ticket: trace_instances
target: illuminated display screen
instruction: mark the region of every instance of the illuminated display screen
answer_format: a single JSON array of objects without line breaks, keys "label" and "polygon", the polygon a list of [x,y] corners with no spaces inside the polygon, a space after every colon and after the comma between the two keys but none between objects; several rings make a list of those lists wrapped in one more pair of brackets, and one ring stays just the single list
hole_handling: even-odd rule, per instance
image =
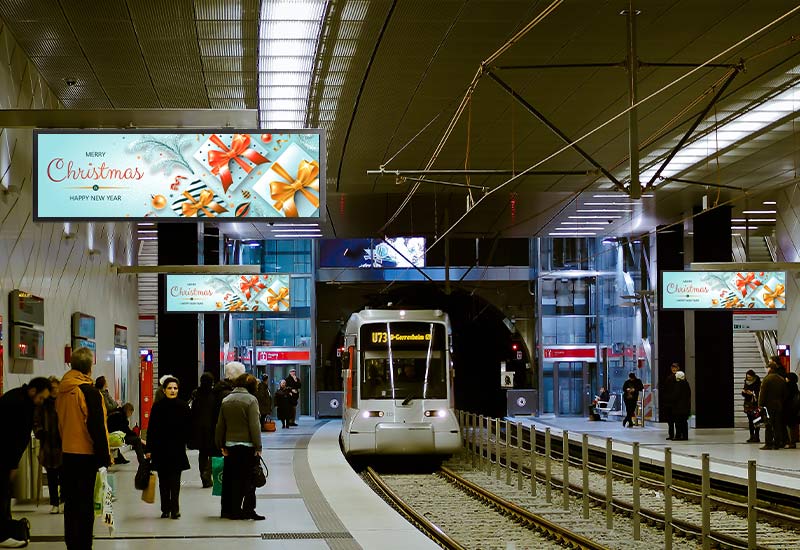
[{"label": "illuminated display screen", "polygon": [[436,349],[443,349],[445,345],[444,334],[444,325],[436,323],[410,322],[394,322],[390,323],[379,323],[363,325],[361,329],[361,348],[365,350],[384,350],[390,347],[394,349],[425,349],[430,346]]},{"label": "illuminated display screen", "polygon": [[323,130],[310,129],[286,131],[224,129],[203,131],[65,130],[34,130],[34,220],[41,221],[97,220],[189,222],[223,220],[319,219],[325,208],[325,167],[325,139]]},{"label": "illuminated display screen", "polygon": [[279,313],[289,311],[291,307],[290,282],[290,274],[241,275],[237,274],[211,275],[205,274],[187,275],[167,274],[166,279],[165,311],[169,313],[204,313],[227,312],[247,312],[258,311]]},{"label": "illuminated display screen", "polygon": [[14,358],[19,359],[44,360],[44,332],[21,326],[13,326],[13,333],[14,337],[12,344]]},{"label": "illuminated display screen", "polygon": [[396,237],[383,239],[323,239],[320,243],[320,267],[392,268],[402,268],[425,267],[425,261],[426,239],[422,237]]},{"label": "illuminated display screen", "polygon": [[31,293],[18,290],[14,290],[9,293],[9,315],[12,322],[28,323],[38,325],[44,325],[44,299],[33,295]]},{"label": "illuminated display screen", "polygon": [[95,317],[77,312],[73,314],[73,336],[81,338],[94,339],[95,337]]},{"label": "illuminated display screen", "polygon": [[781,310],[786,308],[786,272],[763,272],[729,271],[720,272],[690,271],[677,272],[665,270],[662,274],[662,284],[661,297],[663,309],[711,309],[726,310],[742,309],[763,310]]}]

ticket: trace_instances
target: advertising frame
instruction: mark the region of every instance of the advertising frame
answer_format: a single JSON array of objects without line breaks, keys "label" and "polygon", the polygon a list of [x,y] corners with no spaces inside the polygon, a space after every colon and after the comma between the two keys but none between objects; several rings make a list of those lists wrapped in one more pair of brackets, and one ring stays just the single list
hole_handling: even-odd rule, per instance
[{"label": "advertising frame", "polygon": [[[679,274],[685,276],[690,273],[699,275],[721,273],[736,275],[747,273],[748,277],[754,273],[746,270],[733,270],[707,271],[675,270],[662,270],[658,279],[659,297],[659,309],[666,311],[703,311],[726,312],[736,312],[743,313],[752,311],[757,312],[778,312],[787,310],[785,292],[776,300],[772,304],[780,307],[756,307],[740,301],[731,287],[713,290],[720,293],[716,299],[720,305],[705,307],[693,307],[687,306],[681,307],[665,304],[667,293],[664,287],[666,277],[672,274]],[[750,290],[758,289],[759,284],[763,288],[769,288],[768,285],[763,285],[761,280],[754,280],[748,284]],[[778,270],[760,273],[782,274],[784,283],[781,291],[785,291],[786,271]],[[734,294],[733,299],[742,303],[745,307],[736,307],[736,302],[729,306],[724,304],[730,299],[730,294]],[[750,297],[751,303],[756,302]],[[721,295],[727,291],[726,296]],[[744,279],[741,283],[747,283]]]},{"label": "advertising frame", "polygon": [[[161,312],[165,314],[239,314],[268,313],[274,315],[279,315],[289,313],[292,307],[291,287],[292,273],[279,273],[273,272],[256,274],[244,274],[233,271],[229,273],[202,274],[166,273],[162,275],[164,283],[161,304]],[[254,310],[250,307],[238,309],[215,309],[179,310],[169,307],[170,281],[170,277],[187,278],[213,277],[219,279],[227,277],[236,278],[245,278],[251,282],[254,277],[265,283],[272,277],[278,282],[283,278],[288,279],[288,291],[286,295],[272,293],[271,298],[266,295],[269,291],[267,284],[262,284],[262,288],[254,287],[244,290],[240,288],[238,292],[232,287],[224,289],[231,293],[230,302],[242,302],[247,299],[265,307]],[[280,300],[278,310],[271,309],[266,305],[270,301]],[[249,291],[250,297],[241,293]],[[268,301],[261,300],[261,294]],[[260,304],[255,300],[260,300]]]},{"label": "advertising frame", "polygon": [[[158,128],[115,129],[110,128],[92,129],[33,129],[33,221],[38,222],[117,222],[182,223],[224,223],[239,222],[285,224],[291,224],[315,222],[321,225],[327,222],[326,172],[327,168],[326,155],[326,131],[322,128],[281,129],[227,128],[176,128],[172,129]],[[318,197],[319,201],[318,216],[299,216],[295,217],[275,216],[182,217],[132,216],[40,216],[40,199],[39,162],[40,152],[39,137],[45,135],[60,135],[76,135],[148,135],[203,134],[296,134],[311,134],[319,136],[319,169],[318,178],[319,184]]]}]

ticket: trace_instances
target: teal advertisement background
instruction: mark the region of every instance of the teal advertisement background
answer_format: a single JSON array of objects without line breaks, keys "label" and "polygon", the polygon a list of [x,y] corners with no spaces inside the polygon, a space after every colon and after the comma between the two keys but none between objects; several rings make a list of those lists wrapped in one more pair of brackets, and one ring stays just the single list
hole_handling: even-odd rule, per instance
[{"label": "teal advertisement background", "polygon": [[715,272],[690,271],[680,272],[663,271],[662,276],[662,309],[710,309],[731,310],[736,309],[781,310],[786,308],[786,272],[757,272],[737,271]]},{"label": "teal advertisement background", "polygon": [[240,312],[260,311],[269,312],[285,312],[291,308],[290,284],[290,274],[272,274],[250,275],[228,274],[223,275],[195,274],[189,275],[167,274],[165,288],[166,294],[165,311],[169,313]]},{"label": "teal advertisement background", "polygon": [[324,207],[325,166],[319,152],[324,149],[324,135],[320,129],[282,132],[226,130],[227,134],[210,131],[176,133],[95,131],[89,132],[35,131],[35,175],[34,216],[36,220],[51,221],[111,220],[190,221],[281,219],[319,219]]}]

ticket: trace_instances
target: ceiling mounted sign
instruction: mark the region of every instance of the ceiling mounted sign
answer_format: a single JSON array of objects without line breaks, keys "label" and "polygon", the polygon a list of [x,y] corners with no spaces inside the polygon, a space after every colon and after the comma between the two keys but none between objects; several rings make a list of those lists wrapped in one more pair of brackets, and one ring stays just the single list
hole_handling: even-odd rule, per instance
[{"label": "ceiling mounted sign", "polygon": [[780,271],[662,271],[662,309],[703,310],[786,310],[786,272]]},{"label": "ceiling mounted sign", "polygon": [[34,219],[38,221],[132,221],[207,222],[232,220],[293,222],[307,220],[319,221],[325,209],[325,139],[323,130],[316,129],[263,131],[225,129],[200,131],[114,130],[34,130]]},{"label": "ceiling mounted sign", "polygon": [[167,274],[165,288],[166,296],[164,301],[166,313],[209,313],[262,311],[268,313],[277,313],[289,311],[291,307],[290,282],[290,274],[271,274],[249,275],[234,274],[222,275],[208,275],[202,274],[190,275]]}]

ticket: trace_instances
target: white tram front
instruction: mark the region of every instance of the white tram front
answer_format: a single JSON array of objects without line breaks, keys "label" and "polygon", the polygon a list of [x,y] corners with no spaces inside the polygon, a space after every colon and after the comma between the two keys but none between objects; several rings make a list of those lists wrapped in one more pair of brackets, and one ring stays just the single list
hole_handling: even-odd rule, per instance
[{"label": "white tram front", "polygon": [[451,346],[451,331],[448,316],[440,310],[374,310],[368,309],[353,314],[346,325],[344,360],[344,404],[342,442],[346,455],[371,454],[405,455],[451,454],[460,449],[459,429],[452,407],[453,397],[450,354]]}]

